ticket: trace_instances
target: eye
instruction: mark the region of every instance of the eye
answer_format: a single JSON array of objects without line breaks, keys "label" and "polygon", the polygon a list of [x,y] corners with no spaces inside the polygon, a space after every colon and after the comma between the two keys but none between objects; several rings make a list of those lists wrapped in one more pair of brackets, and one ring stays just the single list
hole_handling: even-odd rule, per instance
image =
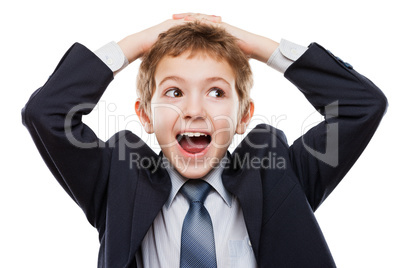
[{"label": "eye", "polygon": [[169,97],[174,98],[182,97],[183,95],[182,91],[180,89],[176,88],[172,88],[168,90],[165,94],[165,95]]},{"label": "eye", "polygon": [[213,88],[209,91],[208,96],[219,98],[220,98],[224,97],[225,93],[222,89],[218,88]]}]

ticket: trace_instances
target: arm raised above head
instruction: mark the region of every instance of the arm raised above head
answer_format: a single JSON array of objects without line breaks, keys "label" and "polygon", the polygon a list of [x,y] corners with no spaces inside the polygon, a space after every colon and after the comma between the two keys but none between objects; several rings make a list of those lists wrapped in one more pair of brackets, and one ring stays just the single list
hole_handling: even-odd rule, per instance
[{"label": "arm raised above head", "polygon": [[99,139],[91,129],[82,122],[82,116],[90,113],[113,78],[111,70],[94,54],[82,45],[77,43],[67,51],[54,71],[45,84],[32,95],[22,111],[23,124],[27,127],[42,157],[53,174],[64,189],[84,211],[92,225],[96,226],[99,218],[101,199],[105,193],[110,151],[107,145]]},{"label": "arm raised above head", "polygon": [[305,53],[293,64],[286,70],[285,75],[305,96],[318,112],[324,116],[324,120],[297,139],[290,148],[292,163],[312,208],[316,210],[319,206],[334,189],[357,160],[373,136],[387,108],[387,99],[379,88],[367,78],[355,71],[351,65],[343,61],[319,45],[313,43]]}]

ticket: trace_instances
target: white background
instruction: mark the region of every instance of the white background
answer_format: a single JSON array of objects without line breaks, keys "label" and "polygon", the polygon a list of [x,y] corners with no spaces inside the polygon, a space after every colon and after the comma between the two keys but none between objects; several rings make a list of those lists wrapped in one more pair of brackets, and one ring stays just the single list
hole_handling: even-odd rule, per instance
[{"label": "white background", "polygon": [[[130,33],[136,32],[170,18],[171,14],[188,11],[219,15],[228,23],[278,41],[283,38],[305,45],[318,42],[368,77],[384,91],[390,103],[389,109],[373,139],[359,160],[334,192],[318,210],[316,215],[338,267],[402,267],[402,227],[401,206],[402,202],[400,126],[401,104],[401,28],[400,8],[396,1],[344,0],[329,2],[320,0],[258,1],[208,1],[100,1],[71,0],[67,1],[17,1],[3,1],[0,7],[1,13],[0,71],[2,85],[0,106],[2,151],[0,184],[0,267],[96,267],[98,246],[97,233],[90,225],[82,212],[61,188],[48,170],[37,151],[27,130],[22,126],[20,111],[34,90],[44,83],[66,50],[77,41],[94,50],[112,40],[118,41]],[[313,109],[298,90],[278,73],[261,63],[252,61],[255,80],[252,96],[256,103],[256,115],[286,132],[290,143],[300,135]],[[144,135],[134,117],[133,106],[135,99],[135,79],[138,63],[134,63],[116,77],[102,99],[102,106],[85,120],[104,140],[116,131],[127,128],[146,139],[155,149],[155,140]]]}]

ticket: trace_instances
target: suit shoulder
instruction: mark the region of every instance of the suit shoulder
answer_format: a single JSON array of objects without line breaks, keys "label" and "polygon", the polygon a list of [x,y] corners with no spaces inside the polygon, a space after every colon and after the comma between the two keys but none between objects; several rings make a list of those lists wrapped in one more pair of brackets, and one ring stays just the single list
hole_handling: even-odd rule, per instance
[{"label": "suit shoulder", "polygon": [[147,145],[145,141],[138,136],[132,132],[128,130],[122,130],[113,135],[106,143],[109,148],[116,149],[119,151],[123,150],[129,153],[134,152],[139,154],[143,157],[157,157],[156,153]]},{"label": "suit shoulder", "polygon": [[288,146],[288,144],[286,136],[284,132],[283,131],[272,126],[267,124],[258,124],[252,131],[252,132],[256,132],[260,131],[260,133],[266,134],[270,135],[274,137],[284,144],[284,145]]},{"label": "suit shoulder", "polygon": [[265,155],[267,151],[272,150],[277,150],[281,148],[283,150],[288,150],[289,146],[284,132],[270,125],[266,124],[259,124],[253,129],[252,129],[239,145],[234,152],[239,154],[250,153],[254,155]]}]

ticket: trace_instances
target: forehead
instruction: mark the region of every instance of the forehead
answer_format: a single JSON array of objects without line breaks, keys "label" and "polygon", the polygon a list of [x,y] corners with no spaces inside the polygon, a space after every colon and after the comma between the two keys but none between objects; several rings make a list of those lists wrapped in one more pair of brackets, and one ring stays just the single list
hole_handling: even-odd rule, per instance
[{"label": "forehead", "polygon": [[235,80],[235,74],[233,69],[225,59],[216,57],[204,52],[185,52],[178,56],[164,56],[159,62],[155,71],[155,77],[156,87],[164,79],[167,77],[179,77],[185,80],[193,82],[200,81],[212,78],[221,78],[225,80],[230,84],[234,86]]}]

